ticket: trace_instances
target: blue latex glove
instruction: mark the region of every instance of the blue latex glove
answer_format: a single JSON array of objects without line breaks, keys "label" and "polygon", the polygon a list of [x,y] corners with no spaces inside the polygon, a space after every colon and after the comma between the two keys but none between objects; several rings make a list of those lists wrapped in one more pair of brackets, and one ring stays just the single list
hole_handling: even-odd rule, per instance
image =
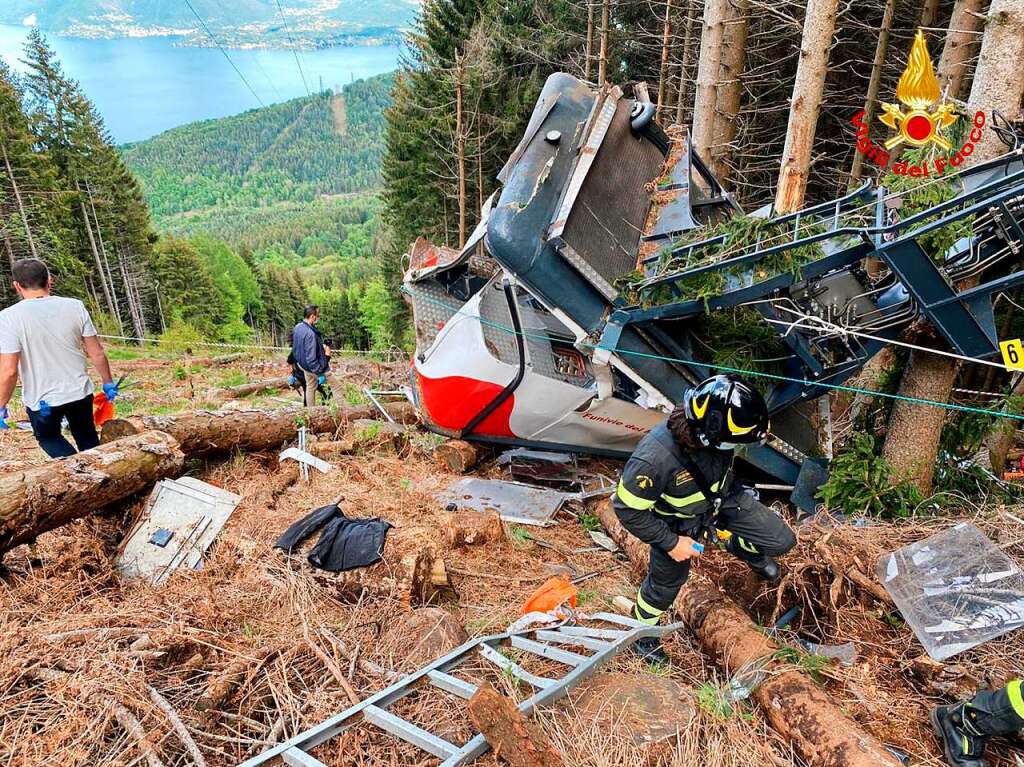
[{"label": "blue latex glove", "polygon": [[43,418],[48,418],[51,414],[52,410],[50,405],[44,400],[40,401],[38,413]]},{"label": "blue latex glove", "polygon": [[119,394],[119,390],[116,383],[111,382],[102,384],[102,389],[106,396],[109,402],[113,402]]},{"label": "blue latex glove", "polygon": [[322,374],[318,377],[318,384],[320,385],[324,385],[328,382],[327,381],[326,375]]},{"label": "blue latex glove", "polygon": [[10,428],[6,422],[9,417],[9,411],[7,407],[0,407],[0,430],[5,430]]},{"label": "blue latex glove", "polygon": [[298,382],[296,377],[293,375],[289,375],[287,381],[288,381],[288,385],[292,387],[296,386]]}]

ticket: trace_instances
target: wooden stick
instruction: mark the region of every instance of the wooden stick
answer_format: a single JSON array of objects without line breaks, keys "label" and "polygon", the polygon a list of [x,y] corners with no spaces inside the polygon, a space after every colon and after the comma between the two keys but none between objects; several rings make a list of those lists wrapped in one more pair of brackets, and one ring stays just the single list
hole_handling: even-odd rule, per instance
[{"label": "wooden stick", "polygon": [[191,756],[195,767],[207,767],[205,759],[186,726],[170,703],[161,693],[151,686],[147,686],[149,696],[153,703],[164,712],[182,743]]}]

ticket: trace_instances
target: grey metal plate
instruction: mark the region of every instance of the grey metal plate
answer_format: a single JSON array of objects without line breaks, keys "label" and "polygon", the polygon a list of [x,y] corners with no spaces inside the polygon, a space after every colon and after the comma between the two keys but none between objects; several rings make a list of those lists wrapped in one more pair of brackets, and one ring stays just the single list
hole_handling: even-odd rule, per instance
[{"label": "grey metal plate", "polygon": [[458,507],[483,511],[496,511],[504,521],[539,526],[548,525],[568,496],[558,491],[512,482],[471,477],[458,479],[438,494],[438,500],[445,506],[453,504]]}]

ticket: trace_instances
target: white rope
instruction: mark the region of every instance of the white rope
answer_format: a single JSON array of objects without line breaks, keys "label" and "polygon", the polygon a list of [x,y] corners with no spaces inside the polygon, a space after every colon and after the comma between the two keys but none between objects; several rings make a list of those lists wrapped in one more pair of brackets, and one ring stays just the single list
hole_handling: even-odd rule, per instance
[{"label": "white rope", "polygon": [[[784,311],[797,315],[800,319],[794,322],[764,318],[769,322],[774,324],[783,325],[791,329],[797,324],[810,329],[830,331],[842,336],[849,335],[866,338],[915,350],[947,357],[969,363],[985,365],[1005,371],[1005,366],[1000,363],[969,357],[955,353],[922,346],[902,341],[885,338],[847,328],[812,315],[804,315],[787,307],[777,305],[776,309]],[[805,322],[818,322],[818,326],[807,326]]]},{"label": "white rope", "polygon": [[[246,350],[279,351],[291,351],[291,346],[270,346],[192,341],[184,342],[167,339],[153,338],[145,338],[111,335],[98,335],[100,339],[159,344],[164,343],[175,343],[181,345],[190,346]],[[380,351],[347,349],[338,349],[332,348],[332,354],[337,353],[343,355],[365,355],[370,356],[379,355],[391,358],[395,350]]]}]

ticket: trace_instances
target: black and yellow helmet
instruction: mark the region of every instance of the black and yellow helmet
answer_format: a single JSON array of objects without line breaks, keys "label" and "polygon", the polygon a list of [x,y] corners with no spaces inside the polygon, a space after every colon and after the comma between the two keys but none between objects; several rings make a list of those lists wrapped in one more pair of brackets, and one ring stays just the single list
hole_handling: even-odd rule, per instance
[{"label": "black and yellow helmet", "polygon": [[740,444],[762,443],[767,437],[770,424],[767,407],[764,399],[758,391],[738,377],[730,375],[717,375],[705,380],[687,392],[683,403],[687,421],[692,425],[699,440],[707,447],[731,449]]}]

